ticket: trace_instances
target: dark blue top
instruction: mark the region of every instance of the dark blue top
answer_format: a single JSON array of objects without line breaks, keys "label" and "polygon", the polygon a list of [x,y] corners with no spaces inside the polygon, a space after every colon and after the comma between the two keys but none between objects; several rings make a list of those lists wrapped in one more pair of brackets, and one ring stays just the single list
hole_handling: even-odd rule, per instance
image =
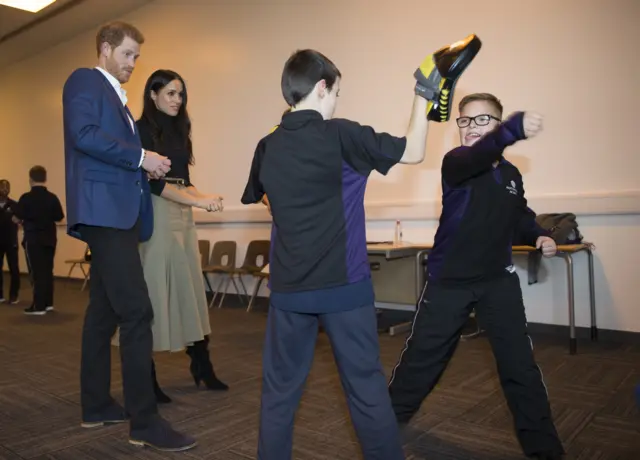
[{"label": "dark blue top", "polygon": [[318,111],[303,110],[284,114],[280,126],[259,142],[255,152],[248,181],[242,199],[243,204],[258,203],[266,193],[269,199],[273,218],[270,261],[270,274],[271,304],[277,308],[310,313],[323,313],[346,310],[373,303],[373,292],[367,253],[364,204],[364,196],[368,178],[373,169],[384,175],[403,157],[407,139],[376,132],[371,128],[345,119],[324,120]]},{"label": "dark blue top", "polygon": [[525,138],[523,127],[523,112],[515,114],[494,130],[469,147],[461,146],[445,154],[442,165],[443,207],[433,249],[429,255],[427,265],[429,282],[454,285],[472,283],[503,276],[510,271],[513,235],[519,235],[519,244],[535,245],[537,237],[549,234],[536,224],[535,213],[528,208],[521,175],[517,168],[502,157],[505,148]]},{"label": "dark blue top", "polygon": [[[182,134],[177,124],[178,119],[157,110],[152,121],[142,118],[136,122],[139,131],[142,147],[165,156],[171,160],[171,170],[164,176],[168,179],[180,179],[185,187],[193,186],[190,177],[191,143],[189,137]],[[151,193],[160,197],[166,183],[165,179],[150,179],[149,183]]]}]

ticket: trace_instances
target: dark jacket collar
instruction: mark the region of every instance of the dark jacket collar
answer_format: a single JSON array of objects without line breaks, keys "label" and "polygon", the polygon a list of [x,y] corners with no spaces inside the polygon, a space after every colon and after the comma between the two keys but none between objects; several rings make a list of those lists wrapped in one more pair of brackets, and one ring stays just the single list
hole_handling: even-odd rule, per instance
[{"label": "dark jacket collar", "polygon": [[322,121],[323,119],[322,115],[316,110],[307,109],[303,110],[289,112],[285,113],[282,118],[281,126],[286,129],[299,129],[308,124],[315,121]]}]

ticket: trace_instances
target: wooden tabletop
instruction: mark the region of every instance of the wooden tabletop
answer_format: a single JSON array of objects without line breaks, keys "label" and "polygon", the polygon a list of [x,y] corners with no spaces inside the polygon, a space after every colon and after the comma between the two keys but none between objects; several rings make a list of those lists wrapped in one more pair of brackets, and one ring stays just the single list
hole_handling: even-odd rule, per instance
[{"label": "wooden tabletop", "polygon": [[[557,251],[567,253],[573,253],[588,249],[592,246],[588,242],[583,244],[563,245],[557,245]],[[536,251],[536,248],[532,246],[513,246],[511,251],[518,252],[532,252]]]},{"label": "wooden tabletop", "polygon": [[426,249],[432,249],[434,244],[430,243],[411,243],[407,242],[396,244],[386,242],[378,243],[370,242],[366,244],[368,249],[385,251],[389,250],[400,249],[419,249],[417,250]]},{"label": "wooden tabletop", "polygon": [[[401,251],[404,249],[415,250],[427,250],[432,249],[433,245],[430,243],[401,243],[397,245],[396,244],[383,242],[385,243],[367,243],[367,250],[392,251],[396,250]],[[567,245],[558,245],[558,252],[573,253],[583,250],[589,249],[592,246],[588,243],[583,244]],[[536,248],[532,246],[513,246],[511,251],[518,252],[532,252],[536,251]],[[261,271],[259,275],[268,276],[270,271],[269,263]]]},{"label": "wooden tabletop", "polygon": [[[380,251],[387,251],[408,249],[419,250],[428,250],[433,248],[433,243],[400,243],[396,245],[387,242],[379,243],[369,242],[367,245],[367,249],[371,251],[379,250]],[[558,252],[574,253],[580,251],[588,249],[592,246],[590,243],[582,243],[584,244],[564,245],[558,245]],[[532,252],[536,251],[536,248],[532,246],[520,245],[511,247],[514,252]]]}]

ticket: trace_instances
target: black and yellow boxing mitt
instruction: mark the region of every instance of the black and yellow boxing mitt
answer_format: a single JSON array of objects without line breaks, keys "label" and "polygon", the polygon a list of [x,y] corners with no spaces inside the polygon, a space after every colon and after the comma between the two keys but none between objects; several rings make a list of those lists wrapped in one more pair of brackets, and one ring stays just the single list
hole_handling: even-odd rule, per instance
[{"label": "black and yellow boxing mitt", "polygon": [[475,34],[471,34],[463,40],[442,48],[427,57],[413,74],[416,80],[415,93],[428,100],[427,111],[427,118],[432,121],[439,122],[447,122],[451,116],[453,96],[456,84],[459,78],[473,60],[478,53],[482,45],[481,41]]}]

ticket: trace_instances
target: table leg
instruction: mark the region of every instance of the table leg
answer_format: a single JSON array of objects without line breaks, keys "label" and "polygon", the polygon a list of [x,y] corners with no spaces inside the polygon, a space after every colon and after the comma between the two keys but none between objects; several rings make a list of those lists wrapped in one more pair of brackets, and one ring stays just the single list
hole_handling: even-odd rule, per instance
[{"label": "table leg", "polygon": [[591,341],[598,341],[598,334],[596,312],[595,291],[594,270],[593,259],[593,255],[591,249],[587,249],[588,259],[589,280],[590,298],[591,327]]},{"label": "table leg", "polygon": [[[415,258],[416,266],[416,294],[417,302],[420,302],[425,286],[426,281],[424,259],[429,252],[429,250],[422,250],[417,253]],[[412,329],[413,321],[398,324],[390,327],[389,330],[389,335],[392,336],[408,332]]]},{"label": "table leg", "polygon": [[570,354],[576,354],[577,348],[577,343],[575,329],[575,312],[574,289],[574,284],[573,261],[571,254],[567,253],[562,253],[561,256],[566,262],[567,278],[568,303],[569,315],[570,339]]}]

